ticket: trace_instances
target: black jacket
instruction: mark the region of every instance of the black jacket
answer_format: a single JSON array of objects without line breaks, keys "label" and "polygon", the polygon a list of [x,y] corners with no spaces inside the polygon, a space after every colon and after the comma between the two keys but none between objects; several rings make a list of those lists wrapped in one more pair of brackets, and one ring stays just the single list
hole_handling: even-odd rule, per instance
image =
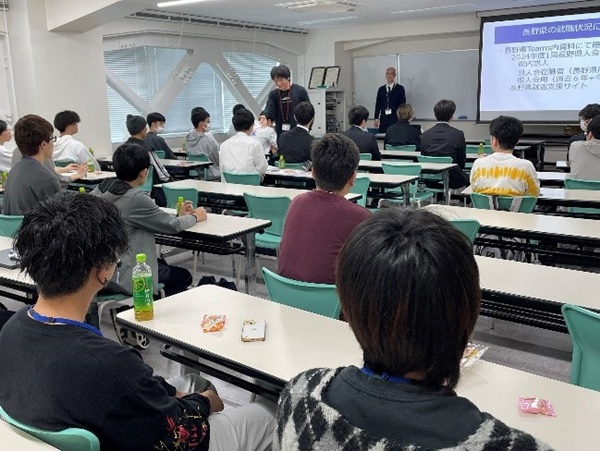
[{"label": "black jacket", "polygon": [[400,120],[387,129],[384,141],[384,144],[397,145],[415,145],[417,151],[421,151],[421,130],[414,127],[406,120]]},{"label": "black jacket", "polygon": [[278,142],[278,152],[284,156],[286,163],[302,163],[311,159],[311,146],[315,138],[310,135],[303,127],[295,127],[289,131],[282,133]]},{"label": "black jacket", "polygon": [[381,161],[381,154],[378,147],[377,141],[374,134],[364,131],[357,126],[353,126],[346,130],[342,134],[354,141],[358,147],[361,153],[370,153],[373,161]]},{"label": "black jacket", "polygon": [[460,168],[453,168],[450,172],[450,188],[454,189],[462,187],[469,184],[468,178],[462,170],[465,166],[466,158],[466,144],[464,134],[462,131],[450,126],[448,123],[439,123],[434,126],[422,134],[421,139],[421,154],[427,156],[451,156],[454,164],[455,162]]}]

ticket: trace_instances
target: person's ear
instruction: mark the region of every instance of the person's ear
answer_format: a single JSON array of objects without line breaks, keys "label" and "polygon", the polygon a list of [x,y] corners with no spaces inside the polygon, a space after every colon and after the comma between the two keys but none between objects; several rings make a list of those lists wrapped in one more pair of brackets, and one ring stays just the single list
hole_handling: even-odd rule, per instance
[{"label": "person's ear", "polygon": [[349,180],[348,179],[349,187],[351,188],[355,185],[355,181],[357,176],[357,171],[354,171]]}]

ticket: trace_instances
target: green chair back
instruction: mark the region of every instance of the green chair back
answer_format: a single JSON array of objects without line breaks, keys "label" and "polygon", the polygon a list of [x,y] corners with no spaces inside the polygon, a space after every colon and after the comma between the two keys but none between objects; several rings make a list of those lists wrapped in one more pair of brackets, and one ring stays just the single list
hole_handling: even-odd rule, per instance
[{"label": "green chair back", "polygon": [[370,153],[360,153],[360,160],[368,161],[372,160],[372,154]]},{"label": "green chair back", "polygon": [[20,215],[8,215],[0,214],[0,236],[8,237],[12,237],[20,227],[23,220],[24,216]]},{"label": "green chair back", "polygon": [[[406,175],[414,175],[421,176],[422,166],[416,163],[394,164],[384,162],[382,165],[382,169],[385,174]],[[415,181],[410,184],[410,194],[411,202],[416,198],[418,189],[418,181]],[[395,193],[400,194],[401,190],[394,188],[395,189],[386,190],[386,192],[391,193]],[[429,198],[433,196],[429,193]]]},{"label": "green chair back", "polygon": [[100,451],[100,445],[99,439],[92,432],[79,428],[70,428],[60,431],[47,431],[28,426],[12,418],[0,407],[0,416],[3,420],[27,433],[52,446],[63,451]]},{"label": "green chair back", "polygon": [[480,223],[476,220],[468,219],[448,219],[454,226],[456,228],[466,236],[470,241],[473,244],[478,232],[480,227]]},{"label": "green chair back", "polygon": [[165,159],[166,155],[166,151],[162,150],[155,150],[154,152],[159,159]]},{"label": "green chair back", "polygon": [[154,168],[151,164],[148,169],[148,172],[146,180],[143,185],[139,186],[138,189],[140,189],[148,193],[151,193],[153,186],[153,178]]},{"label": "green chair back", "polygon": [[286,161],[285,168],[286,169],[295,169],[302,170],[304,169],[303,164],[304,163],[287,163]]},{"label": "green chair back", "polygon": [[[471,198],[472,204],[474,208],[491,210],[489,209],[494,209],[492,196],[476,193],[472,193]],[[537,198],[533,196],[520,196],[521,202],[518,212],[527,213],[533,212],[537,201]],[[499,210],[503,210],[510,211],[514,200],[516,196],[495,196],[496,198],[497,206]]]},{"label": "green chair back", "polygon": [[251,174],[235,174],[227,172],[222,172],[223,175],[227,183],[239,184],[248,185],[252,185],[256,186],[260,185],[261,180],[261,176],[257,173]]},{"label": "green chair back", "polygon": [[175,188],[164,185],[163,184],[162,188],[165,194],[166,199],[168,208],[176,208],[178,200],[178,197],[183,196],[185,201],[191,201],[195,209],[198,204],[199,191],[194,188]]},{"label": "green chair back", "polygon": [[379,133],[379,132],[378,128],[369,128],[368,126],[367,131],[372,134],[376,134]]},{"label": "green chair back", "polygon": [[491,140],[488,136],[488,138],[485,138],[483,142],[484,142],[484,145],[489,146],[491,145]]},{"label": "green chair back", "polygon": [[[478,153],[479,149],[479,145],[466,145],[466,153]],[[488,155],[493,153],[493,151],[490,145],[484,145],[484,154]]]},{"label": "green chair back", "polygon": [[366,207],[367,196],[370,183],[370,179],[367,177],[356,177],[354,186],[350,190],[351,193],[359,194],[362,196],[358,201],[357,199],[357,204]]},{"label": "green chair back", "polygon": [[[565,188],[570,189],[600,190],[600,181],[596,180],[585,180],[566,178],[565,181]],[[600,209],[595,208],[575,207],[568,207],[568,212],[575,213],[600,214]]]},{"label": "green chair back", "polygon": [[60,167],[65,167],[69,165],[69,164],[76,163],[78,163],[73,160],[69,159],[61,159],[57,160],[54,160],[54,162],[55,166]]},{"label": "green chair back", "polygon": [[585,309],[571,304],[564,304],[561,309],[571,337],[573,349],[572,357],[570,381],[572,384],[595,390],[600,391],[600,341],[598,337],[600,333],[600,314]]},{"label": "green chair back", "polygon": [[270,220],[273,224],[265,229],[264,233],[255,235],[256,243],[257,247],[262,247],[274,249],[278,248],[282,237],[285,220],[291,201],[289,197],[283,196],[256,196],[248,193],[244,193],[244,197],[249,213],[248,217],[252,218]]},{"label": "green chair back", "polygon": [[[192,155],[188,154],[187,159],[190,161],[209,162],[207,155],[203,154],[196,155]],[[208,172],[208,168],[203,168],[203,177],[206,181]],[[190,170],[190,175],[195,177],[199,174],[197,170]]]},{"label": "green chair back", "polygon": [[396,145],[386,144],[385,146],[385,150],[400,151],[416,151],[416,145]]},{"label": "green chair back", "polygon": [[341,307],[335,285],[310,283],[298,281],[281,276],[263,267],[262,270],[264,280],[271,300],[278,303],[335,319],[339,318]]},{"label": "green chair back", "polygon": [[453,162],[452,157],[442,156],[429,156],[421,155],[417,157],[419,163],[429,163],[446,164],[450,164]]}]

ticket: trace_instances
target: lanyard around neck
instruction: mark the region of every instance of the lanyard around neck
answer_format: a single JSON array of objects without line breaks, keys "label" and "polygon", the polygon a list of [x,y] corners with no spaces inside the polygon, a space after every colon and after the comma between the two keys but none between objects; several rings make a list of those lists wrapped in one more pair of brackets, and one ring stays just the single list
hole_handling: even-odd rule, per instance
[{"label": "lanyard around neck", "polygon": [[386,373],[377,374],[365,365],[361,368],[361,372],[369,376],[377,378],[383,380],[396,383],[405,384],[413,384],[415,381],[411,379],[397,376],[392,376]]},{"label": "lanyard around neck", "polygon": [[60,318],[50,317],[44,316],[38,313],[34,309],[31,305],[28,310],[30,317],[36,321],[44,323],[55,324],[60,324],[71,325],[85,329],[90,331],[101,337],[103,336],[100,330],[93,326],[86,323],[66,318]]}]

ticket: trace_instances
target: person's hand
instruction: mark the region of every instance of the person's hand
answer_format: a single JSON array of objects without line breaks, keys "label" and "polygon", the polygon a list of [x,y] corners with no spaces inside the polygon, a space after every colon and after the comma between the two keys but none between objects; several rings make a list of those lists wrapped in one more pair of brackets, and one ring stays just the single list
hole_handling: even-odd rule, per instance
[{"label": "person's hand", "polygon": [[189,201],[184,201],[184,202],[180,210],[179,216],[180,215],[181,216],[191,214],[193,211],[193,206],[192,202],[188,200]]},{"label": "person's hand", "polygon": [[80,166],[74,163],[71,163],[64,167],[65,172],[76,171],[78,170]]},{"label": "person's hand", "polygon": [[73,180],[82,179],[80,178],[85,178],[88,172],[88,165],[86,164],[82,164],[84,165],[79,165],[75,173],[72,177]]},{"label": "person's hand", "polygon": [[380,123],[379,119],[375,119],[374,122],[374,128],[379,128]]},{"label": "person's hand", "polygon": [[212,390],[207,390],[199,394],[204,396],[209,399],[210,403],[210,409],[211,413],[216,412],[222,411],[224,409],[224,405],[223,402],[216,392]]},{"label": "person's hand", "polygon": [[176,395],[175,393],[176,398],[182,398],[190,394],[185,392],[176,391]]},{"label": "person's hand", "polygon": [[192,213],[196,218],[196,222],[205,221],[207,218],[207,214],[206,210],[202,207],[200,207],[193,210],[191,211],[191,215]]}]

